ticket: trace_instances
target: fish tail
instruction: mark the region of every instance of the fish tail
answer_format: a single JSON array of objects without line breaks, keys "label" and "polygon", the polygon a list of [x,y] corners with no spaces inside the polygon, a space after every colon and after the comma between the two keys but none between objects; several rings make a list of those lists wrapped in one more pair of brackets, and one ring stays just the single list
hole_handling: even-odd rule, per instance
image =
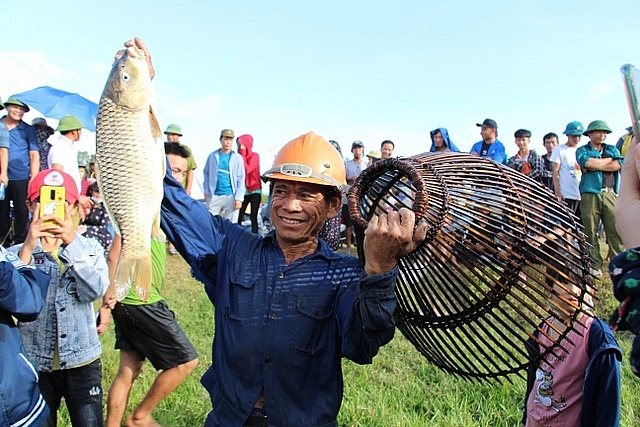
[{"label": "fish tail", "polygon": [[116,299],[121,302],[129,293],[132,283],[133,273],[132,275],[133,267],[133,260],[124,257],[121,252],[114,277],[115,291]]},{"label": "fish tail", "polygon": [[133,274],[136,292],[141,299],[146,302],[149,296],[152,278],[152,262],[150,254],[148,256],[134,261],[134,270]]}]

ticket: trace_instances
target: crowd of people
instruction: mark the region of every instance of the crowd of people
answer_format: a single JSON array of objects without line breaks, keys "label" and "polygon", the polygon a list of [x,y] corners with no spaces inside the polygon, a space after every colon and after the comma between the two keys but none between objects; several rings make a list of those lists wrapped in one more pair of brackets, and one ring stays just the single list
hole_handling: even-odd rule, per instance
[{"label": "crowd of people", "polygon": [[[196,368],[199,356],[161,295],[167,254],[180,253],[216,308],[212,363],[201,380],[214,405],[205,422],[205,426],[335,425],[343,394],[341,359],[367,364],[394,335],[395,284],[398,260],[424,241],[428,224],[415,225],[414,213],[405,208],[372,216],[364,236],[364,266],[352,254],[353,241],[345,191],[370,164],[393,156],[394,142],[387,139],[365,156],[365,144],[357,139],[351,145],[352,160],[344,161],[340,144],[310,132],[288,141],[275,157],[272,168],[261,173],[259,155],[253,151],[253,136],[222,129],[219,147],[208,156],[203,169],[205,204],[190,197],[197,165],[190,149],[179,141],[183,131],[177,123],[167,126],[165,149],[169,166],[164,181],[161,233],[152,238],[153,280],[149,299],[142,301],[134,289],[121,301],[116,301],[113,281],[121,240],[113,232],[93,171],[78,163],[76,145],[85,126],[74,116],[62,117],[56,130],[61,134],[54,143],[47,142],[54,132],[41,118],[28,125],[22,119],[29,106],[12,96],[1,107],[8,111],[0,121],[0,180],[7,192],[0,204],[0,235],[7,250],[0,246],[0,376],[3,418],[11,425],[56,426],[56,413],[63,398],[74,426],[104,426],[100,333],[105,332],[113,316],[121,366],[107,394],[107,426],[154,426],[153,410]],[[543,136],[544,156],[530,148],[531,132],[521,128],[513,134],[518,153],[508,158],[494,119],[477,123],[482,138],[469,152],[506,165],[543,184],[581,220],[589,239],[593,276],[600,277],[606,265],[600,254],[599,226],[604,227],[612,280],[622,301],[640,304],[640,297],[621,278],[637,277],[640,239],[635,222],[640,214],[640,152],[630,136],[621,138],[621,149],[629,151],[622,179],[623,157],[616,146],[604,143],[611,130],[602,119],[593,121],[586,127],[575,121],[566,125],[564,145],[553,132]],[[617,425],[619,417],[619,349],[606,323],[584,318],[574,339],[580,350],[530,369],[522,425],[537,425],[544,420],[559,419],[567,425]],[[145,396],[125,418],[132,387],[147,358],[159,373]],[[63,218],[40,208],[41,189],[45,187],[64,187]],[[269,211],[274,231],[263,236],[257,232],[263,181],[269,184]],[[431,130],[431,152],[459,151],[445,128]],[[620,327],[640,333],[637,311],[619,310]],[[640,373],[640,341],[636,342],[630,359],[633,371]],[[13,206],[14,234],[9,242],[9,201]],[[248,208],[252,232],[240,225]],[[341,226],[345,226],[345,249],[340,252]],[[140,39],[126,43],[140,48],[150,55]],[[102,300],[97,321],[92,303]],[[16,387],[21,393],[9,393],[7,387]],[[552,339],[553,330],[539,340]],[[590,141],[579,146],[583,134]],[[537,348],[537,336],[528,349]],[[561,307],[562,299],[549,302]]]}]

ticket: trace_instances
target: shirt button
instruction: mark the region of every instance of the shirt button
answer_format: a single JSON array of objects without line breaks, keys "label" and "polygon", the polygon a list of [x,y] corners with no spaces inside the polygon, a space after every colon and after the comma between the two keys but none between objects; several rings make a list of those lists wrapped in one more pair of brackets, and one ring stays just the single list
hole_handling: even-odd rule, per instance
[{"label": "shirt button", "polygon": [[60,338],[61,337],[62,338],[66,338],[67,334],[61,334]]},{"label": "shirt button", "polygon": [[277,319],[277,315],[274,313],[273,313],[270,315],[270,319],[275,320]]},{"label": "shirt button", "polygon": [[63,308],[60,308],[60,312],[64,312],[65,311],[65,307],[61,307]]},{"label": "shirt button", "polygon": [[271,358],[270,357],[266,357],[264,360],[265,363],[269,363],[271,362]]},{"label": "shirt button", "polygon": [[278,276],[279,279],[283,279],[284,277],[284,273],[280,273]]}]

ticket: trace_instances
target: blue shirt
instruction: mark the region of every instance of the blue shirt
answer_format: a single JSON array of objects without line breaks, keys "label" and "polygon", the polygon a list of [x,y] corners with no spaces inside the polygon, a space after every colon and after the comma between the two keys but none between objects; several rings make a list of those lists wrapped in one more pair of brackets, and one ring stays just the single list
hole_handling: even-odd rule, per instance
[{"label": "blue shirt", "polygon": [[470,151],[471,154],[476,153],[481,156],[502,164],[505,163],[506,158],[506,154],[504,146],[497,138],[493,143],[489,145],[486,155],[482,156],[482,146],[484,142],[483,140],[475,143],[472,147]]},{"label": "blue shirt", "polygon": [[0,148],[9,148],[10,144],[10,139],[9,132],[5,124],[1,121],[0,122]]},{"label": "blue shirt", "polygon": [[[598,170],[588,170],[585,166],[588,160],[592,158],[612,158],[620,163],[621,167],[623,164],[623,157],[615,146],[608,144],[603,144],[603,149],[602,154],[589,143],[579,147],[576,151],[576,160],[582,170],[582,174],[579,188],[581,194],[588,193],[594,193],[598,194],[602,191],[603,177],[603,172]],[[620,171],[614,172],[615,183],[614,188],[616,193],[618,192],[620,177]]]},{"label": "blue shirt", "polygon": [[316,252],[287,265],[273,232],[262,238],[219,216],[212,216],[202,204],[190,198],[173,178],[167,175],[165,179],[165,196],[162,203],[162,228],[191,267],[194,277],[204,283],[206,293],[215,306],[215,338],[213,344],[212,365],[200,380],[209,393],[214,407],[207,425],[222,426],[243,425],[263,389],[270,426],[337,426],[336,420],[343,394],[341,359],[345,357],[362,364],[370,363],[380,347],[392,339],[395,327],[393,312],[396,306],[394,287],[398,270],[366,277],[358,259],[331,251],[322,239]]},{"label": "blue shirt", "polygon": [[30,175],[30,162],[29,151],[39,152],[39,144],[35,129],[22,120],[18,125],[9,131],[10,139],[9,153],[8,180],[22,180],[29,179]]},{"label": "blue shirt", "polygon": [[216,195],[233,195],[233,188],[231,184],[231,178],[229,168],[229,164],[231,156],[231,153],[225,153],[227,154],[219,153],[218,174],[218,178],[216,186],[214,193]]}]

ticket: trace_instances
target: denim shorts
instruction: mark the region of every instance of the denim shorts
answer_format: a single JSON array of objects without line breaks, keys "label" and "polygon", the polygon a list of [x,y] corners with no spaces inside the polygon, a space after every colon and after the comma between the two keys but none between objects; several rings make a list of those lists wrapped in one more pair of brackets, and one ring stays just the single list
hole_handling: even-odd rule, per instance
[{"label": "denim shorts", "polygon": [[154,303],[143,305],[133,305],[117,303],[112,312],[115,323],[116,340],[115,348],[121,350],[132,350],[137,352],[141,359],[148,359],[156,370],[167,370],[191,361],[198,357],[197,352],[177,322],[174,314],[168,307],[165,300]]}]

